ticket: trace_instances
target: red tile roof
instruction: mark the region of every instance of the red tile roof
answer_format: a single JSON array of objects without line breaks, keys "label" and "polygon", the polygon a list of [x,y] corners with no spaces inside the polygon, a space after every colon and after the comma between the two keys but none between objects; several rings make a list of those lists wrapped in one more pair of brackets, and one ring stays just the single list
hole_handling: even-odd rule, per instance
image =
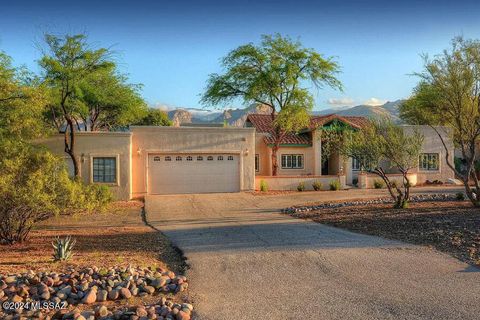
[{"label": "red tile roof", "polygon": [[[324,125],[336,119],[345,123],[355,128],[361,128],[368,124],[368,119],[364,117],[354,116],[341,116],[334,114],[322,116],[312,116],[310,124],[307,129],[312,130]],[[271,115],[261,114],[249,114],[247,118],[247,122],[251,123],[253,127],[255,127],[257,132],[268,134],[264,139],[267,144],[274,144],[273,134],[274,134],[273,120]],[[293,133],[286,134],[280,144],[305,144],[312,145],[311,136],[309,132],[295,134]]]},{"label": "red tile roof", "polygon": [[355,128],[359,129],[366,126],[369,121],[367,118],[359,116],[342,116],[335,114],[330,114],[323,116],[312,116],[311,118],[310,129],[314,129],[320,126],[322,126],[334,120],[338,120]]}]

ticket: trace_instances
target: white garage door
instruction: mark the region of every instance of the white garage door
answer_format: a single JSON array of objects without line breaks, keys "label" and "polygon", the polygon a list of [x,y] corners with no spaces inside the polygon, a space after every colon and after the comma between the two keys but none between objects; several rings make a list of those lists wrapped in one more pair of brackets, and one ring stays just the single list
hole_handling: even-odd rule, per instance
[{"label": "white garage door", "polygon": [[240,191],[239,163],[239,156],[230,154],[150,154],[148,159],[149,163],[148,172],[148,188],[150,194],[169,194],[192,193],[227,192],[236,192]]}]

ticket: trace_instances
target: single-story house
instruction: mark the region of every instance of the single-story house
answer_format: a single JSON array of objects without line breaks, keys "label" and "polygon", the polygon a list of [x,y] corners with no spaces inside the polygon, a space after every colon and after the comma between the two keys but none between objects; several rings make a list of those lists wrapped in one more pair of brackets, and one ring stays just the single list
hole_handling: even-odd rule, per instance
[{"label": "single-story house", "polygon": [[[287,135],[282,142],[278,155],[279,163],[279,177],[271,177],[271,141],[272,116],[253,114],[248,116],[245,128],[221,127],[173,127],[131,126],[127,132],[77,132],[75,149],[80,165],[80,174],[85,182],[109,185],[117,198],[124,200],[143,197],[149,194],[169,194],[223,192],[237,192],[258,189],[260,180],[269,179],[270,189],[295,189],[299,182],[305,181],[308,190],[312,180],[321,180],[327,183],[338,178],[343,185],[351,185],[358,176],[358,163],[351,159],[345,160],[337,154],[331,155],[327,162],[321,162],[321,129],[336,120],[356,128],[361,128],[367,120],[361,117],[342,117],[335,115],[312,117],[311,125],[300,133]],[[416,183],[421,183],[427,180],[446,180],[453,177],[453,173],[445,163],[443,147],[433,130],[426,127],[418,127],[425,136],[422,155],[419,161],[419,169],[415,172]],[[71,159],[64,152],[63,133],[40,141],[54,152],[64,156],[71,172],[73,172]],[[407,125],[405,130],[412,130]]]},{"label": "single-story house", "polygon": [[[360,170],[359,162],[351,158],[345,159],[337,153],[331,154],[328,159],[322,161],[322,130],[327,128],[333,124],[339,122],[355,129],[359,129],[368,124],[368,118],[356,116],[341,116],[334,114],[322,116],[312,116],[309,127],[298,133],[291,133],[284,136],[277,153],[278,169],[278,177],[271,177],[272,167],[272,148],[274,141],[272,137],[274,131],[272,115],[252,114],[247,117],[246,126],[256,128],[255,143],[255,167],[258,187],[258,182],[262,179],[269,182],[267,184],[277,189],[295,189],[300,181],[305,181],[307,189],[312,182],[319,179],[328,182],[328,177],[334,178],[340,175],[345,176],[345,184],[350,185],[357,181]],[[445,182],[450,178],[454,178],[454,172],[448,167],[445,157],[445,150],[435,130],[427,126],[421,126],[403,125],[404,130],[409,131],[417,130],[424,135],[424,140],[418,168],[412,171],[411,179],[414,184],[422,184],[428,181],[440,181]],[[449,155],[453,164],[454,147],[449,137],[447,128],[438,128],[450,149]],[[368,187],[372,187],[376,175],[368,174],[371,178]],[[399,173],[394,168],[390,168],[387,172],[394,176]]]}]

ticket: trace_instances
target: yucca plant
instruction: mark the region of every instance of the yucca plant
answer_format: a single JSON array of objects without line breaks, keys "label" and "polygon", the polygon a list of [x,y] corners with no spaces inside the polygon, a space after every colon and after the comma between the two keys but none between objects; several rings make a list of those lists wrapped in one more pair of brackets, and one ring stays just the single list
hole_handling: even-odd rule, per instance
[{"label": "yucca plant", "polygon": [[73,248],[77,241],[70,236],[68,236],[64,238],[57,237],[52,243],[53,249],[54,247],[54,252],[53,257],[55,261],[65,261],[69,259],[73,256]]}]

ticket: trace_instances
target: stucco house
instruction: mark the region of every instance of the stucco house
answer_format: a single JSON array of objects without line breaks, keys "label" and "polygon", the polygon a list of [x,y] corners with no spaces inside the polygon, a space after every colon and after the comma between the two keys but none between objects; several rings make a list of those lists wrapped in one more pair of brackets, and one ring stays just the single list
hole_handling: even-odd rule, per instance
[{"label": "stucco house", "polygon": [[[237,192],[257,189],[261,180],[268,180],[270,189],[295,189],[299,182],[305,182],[307,189],[311,188],[311,182],[319,180],[327,187],[330,181],[338,179],[343,186],[352,184],[358,177],[358,163],[351,159],[345,160],[337,154],[332,155],[325,163],[321,162],[321,129],[335,121],[340,121],[347,125],[360,129],[367,121],[364,117],[342,117],[335,115],[312,117],[310,126],[299,133],[286,135],[278,153],[280,165],[278,177],[271,177],[271,142],[272,116],[252,114],[248,116],[245,128],[221,127],[167,127],[133,126],[126,132],[77,132],[76,153],[79,160],[81,177],[85,182],[109,185],[118,199],[126,200],[143,197],[149,194],[172,194],[218,192]],[[419,160],[419,168],[414,174],[414,183],[421,183],[427,180],[446,180],[453,177],[453,173],[445,164],[443,148],[433,130],[426,127],[419,127],[425,136],[422,155]],[[63,133],[40,141],[54,152],[65,157],[71,172],[73,172],[70,158],[64,152]],[[371,187],[373,179],[359,183],[359,187]],[[407,125],[405,130],[412,130]]]},{"label": "stucco house", "polygon": [[[252,114],[247,117],[246,126],[256,128],[255,143],[255,166],[257,182],[261,179],[265,180],[269,186],[278,189],[295,189],[300,181],[305,181],[307,190],[316,179],[327,183],[328,188],[328,181],[338,176],[343,176],[345,185],[351,185],[359,179],[360,165],[354,158],[345,159],[337,153],[330,155],[328,159],[322,162],[322,130],[336,122],[340,122],[355,129],[359,129],[368,124],[368,118],[356,116],[341,116],[334,114],[322,116],[312,116],[308,127],[298,133],[287,134],[280,143],[280,147],[277,153],[277,157],[279,164],[279,177],[271,177],[272,167],[272,148],[274,141],[272,137],[273,127],[272,115]],[[445,150],[435,130],[427,126],[419,126],[403,125],[404,130],[408,131],[419,130],[424,136],[424,140],[418,168],[412,171],[410,179],[413,184],[422,184],[428,181],[446,181],[450,178],[454,178],[454,172],[448,166],[445,159]],[[438,128],[451,150],[450,154],[452,163],[454,146],[450,140],[447,128]],[[376,175],[368,174],[363,178],[371,178],[363,182],[365,187],[372,187]],[[388,171],[393,178],[398,172],[392,167]]]}]

